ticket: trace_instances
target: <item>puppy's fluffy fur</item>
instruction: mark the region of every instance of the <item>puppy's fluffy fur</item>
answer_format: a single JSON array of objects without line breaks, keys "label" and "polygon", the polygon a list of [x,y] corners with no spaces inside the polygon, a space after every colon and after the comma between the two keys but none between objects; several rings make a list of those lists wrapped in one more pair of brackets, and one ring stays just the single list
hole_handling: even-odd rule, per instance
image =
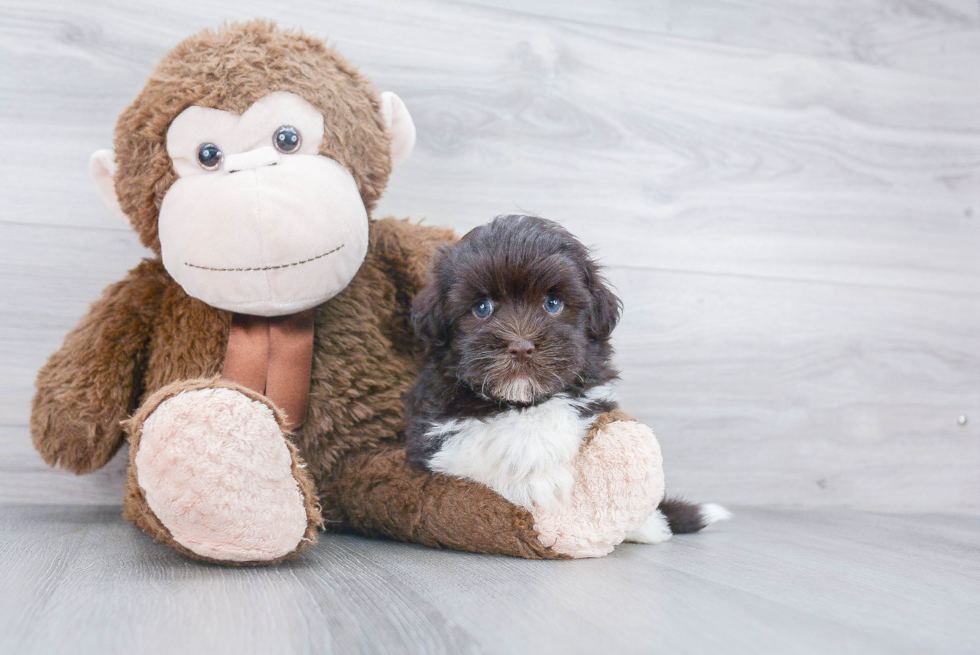
[{"label": "puppy's fluffy fur", "polygon": [[[515,504],[530,508],[564,497],[572,487],[572,462],[594,418],[617,407],[610,383],[619,376],[611,362],[610,336],[620,317],[621,303],[608,287],[588,249],[557,223],[533,216],[509,214],[471,231],[455,244],[441,249],[433,263],[430,281],[413,303],[412,322],[425,347],[419,379],[405,396],[409,420],[406,433],[409,460],[416,465],[484,483]],[[663,503],[648,525],[641,541],[663,541],[673,532],[694,532],[711,521],[703,507],[674,499]]]}]

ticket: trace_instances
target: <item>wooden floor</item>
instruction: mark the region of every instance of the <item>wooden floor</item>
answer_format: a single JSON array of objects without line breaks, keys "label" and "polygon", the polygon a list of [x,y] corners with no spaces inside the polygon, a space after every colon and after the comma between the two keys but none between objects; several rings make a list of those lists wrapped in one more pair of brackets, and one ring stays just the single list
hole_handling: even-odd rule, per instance
[{"label": "wooden floor", "polygon": [[327,535],[297,561],[269,569],[238,569],[195,564],[121,521],[115,508],[0,507],[0,654],[95,653],[450,653],[686,653],[765,654],[980,653],[980,517],[901,516],[840,511],[740,510],[734,520],[697,535],[678,536],[663,546],[624,545],[604,559],[566,562],[543,562],[449,552],[352,536]]}]

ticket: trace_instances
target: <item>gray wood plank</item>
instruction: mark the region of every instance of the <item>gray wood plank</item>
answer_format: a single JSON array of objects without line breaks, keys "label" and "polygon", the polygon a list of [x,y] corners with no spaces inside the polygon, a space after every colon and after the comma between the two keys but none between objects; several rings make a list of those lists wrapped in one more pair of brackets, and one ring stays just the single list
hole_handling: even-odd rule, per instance
[{"label": "gray wood plank", "polygon": [[[728,276],[697,275],[613,266],[608,273],[626,303],[625,317],[614,338],[623,375],[619,388],[624,408],[653,427],[664,446],[671,491],[695,497],[739,504],[846,505],[860,508],[947,511],[980,506],[980,453],[977,422],[958,425],[958,415],[980,416],[975,380],[980,364],[975,335],[980,334],[980,304],[960,295]],[[26,427],[34,373],[104,285],[124,275],[136,247],[132,234],[107,230],[0,224],[0,275],[16,276],[31,306],[7,313],[0,325],[0,351],[8,374],[0,383],[0,501],[119,503],[125,458],[119,457],[97,477],[77,477],[47,469],[31,447]],[[64,280],[48,263],[57,261],[84,273]]]},{"label": "gray wood plank", "polygon": [[105,508],[0,507],[0,651],[23,653],[139,652],[144,653],[357,652],[372,653],[659,652],[682,653],[968,653],[980,649],[980,632],[975,619],[980,607],[980,566],[975,556],[980,543],[980,517],[898,516],[840,511],[739,511],[735,520],[698,535],[681,536],[659,547],[626,545],[604,559],[567,562],[537,562],[451,552],[330,534],[298,560],[274,568],[238,569],[196,564],[157,544]]},{"label": "gray wood plank", "polygon": [[[980,5],[956,0],[911,4],[893,0],[558,3],[552,2],[325,2],[301,0],[271,16],[331,39],[383,89],[394,89],[406,100],[420,128],[417,153],[394,177],[378,211],[468,229],[502,212],[524,209],[558,219],[597,249],[626,302],[626,316],[616,335],[625,408],[653,426],[664,445],[671,488],[692,496],[741,503],[964,511],[980,507],[980,148]],[[273,11],[259,0],[135,3],[7,2],[0,11],[0,143],[11,153],[0,165],[0,418],[0,502],[119,503],[123,459],[94,477],[78,478],[47,469],[30,447],[26,425],[34,373],[100,291],[146,254],[133,234],[101,208],[86,174],[89,153],[110,143],[114,118],[138,91],[158,58],[183,37],[201,28]]]},{"label": "gray wood plank", "polygon": [[[973,81],[913,73],[829,58],[783,54],[546,19],[480,8],[426,3],[409,9],[384,6],[388,23],[403,24],[406,32],[394,45],[368,47],[379,14],[349,7],[300,6],[294,21],[307,16],[315,27],[328,15],[339,45],[383,86],[404,94],[420,126],[419,154],[394,181],[381,210],[469,228],[504,210],[523,206],[565,220],[591,242],[603,238],[630,260],[664,268],[976,291],[978,234],[980,143],[980,89]],[[8,109],[15,122],[4,134],[20,152],[38,135],[31,122],[54,132],[50,151],[72,158],[77,190],[64,198],[95,198],[84,179],[84,161],[91,149],[108,144],[112,119],[137,91],[154,60],[223,5],[197,2],[180,32],[136,34],[105,5],[101,14],[54,6],[65,22],[31,22],[36,4],[11,12],[28,26],[6,37],[20,64],[4,71],[13,97],[29,104]],[[4,217],[59,223],[78,220],[63,210],[47,218],[31,200],[48,192],[50,174],[40,173],[9,189]],[[955,42],[928,59],[934,71],[959,67],[954,54],[980,64],[980,50]],[[84,149],[75,134],[57,134],[64,125],[83,126]],[[74,102],[51,101],[51,87]],[[146,9],[145,21],[157,19],[156,9]],[[108,221],[104,215],[88,214],[87,221]],[[8,163],[15,175],[24,163]]]},{"label": "gray wood plank", "polygon": [[[973,0],[952,0],[906,3],[889,0],[853,2],[846,0],[737,0],[725,2],[688,2],[684,0],[613,0],[599,4],[550,0],[523,2],[516,0],[463,0],[493,10],[518,12],[558,20],[649,32],[675,37],[752,48],[845,60],[936,75],[974,79],[974,56],[980,48],[980,11]],[[940,57],[949,65],[938,71],[931,62]]]},{"label": "gray wood plank", "polygon": [[[728,277],[720,278],[613,268],[611,277],[623,293],[626,310],[615,341],[623,374],[619,387],[623,408],[652,427],[664,447],[668,489],[695,497],[742,504],[837,505],[876,509],[980,508],[980,427],[974,417],[980,416],[979,354],[980,302],[956,295]],[[957,421],[961,414],[972,418],[965,426]]]}]

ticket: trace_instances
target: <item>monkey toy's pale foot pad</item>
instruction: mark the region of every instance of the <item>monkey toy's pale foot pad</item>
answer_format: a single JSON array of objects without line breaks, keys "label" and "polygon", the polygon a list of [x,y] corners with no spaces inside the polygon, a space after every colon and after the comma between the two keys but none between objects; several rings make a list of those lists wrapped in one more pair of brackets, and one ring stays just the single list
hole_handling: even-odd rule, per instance
[{"label": "monkey toy's pale foot pad", "polygon": [[575,460],[575,480],[569,500],[564,503],[534,510],[535,526],[542,544],[573,558],[598,557],[608,554],[629,534],[641,526],[656,510],[664,494],[664,480],[661,451],[658,443],[649,427],[634,421],[616,420],[601,427]]},{"label": "monkey toy's pale foot pad", "polygon": [[257,563],[277,561],[305,547],[315,536],[315,525],[320,523],[312,483],[294,447],[287,442],[281,427],[283,417],[256,393],[253,398],[233,388],[222,386],[182,390],[159,403],[138,427],[138,450],[132,460],[137,484],[150,510],[172,540],[195,556],[220,562]]}]

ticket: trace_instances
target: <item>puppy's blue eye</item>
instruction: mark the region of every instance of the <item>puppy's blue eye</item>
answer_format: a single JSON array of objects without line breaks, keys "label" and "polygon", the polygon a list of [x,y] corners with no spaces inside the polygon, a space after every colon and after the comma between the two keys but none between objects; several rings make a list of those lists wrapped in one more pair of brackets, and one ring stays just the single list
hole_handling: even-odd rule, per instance
[{"label": "puppy's blue eye", "polygon": [[561,310],[563,306],[563,302],[557,297],[552,295],[546,297],[543,305],[544,309],[550,313],[557,313]]},{"label": "puppy's blue eye", "polygon": [[486,299],[484,299],[479,301],[474,305],[473,310],[474,315],[481,319],[489,317],[492,313],[494,308],[492,302]]}]

